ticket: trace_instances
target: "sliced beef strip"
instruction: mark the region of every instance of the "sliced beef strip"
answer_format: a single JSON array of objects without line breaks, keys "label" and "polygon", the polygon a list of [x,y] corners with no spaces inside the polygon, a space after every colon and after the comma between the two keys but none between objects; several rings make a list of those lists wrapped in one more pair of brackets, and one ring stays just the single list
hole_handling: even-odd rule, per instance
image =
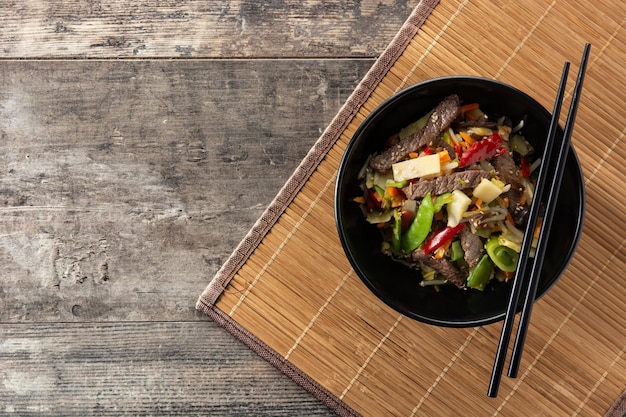
[{"label": "sliced beef strip", "polygon": [[507,183],[511,185],[511,189],[507,192],[507,196],[509,199],[509,210],[517,226],[525,224],[527,220],[529,210],[527,206],[521,204],[521,197],[524,191],[524,188],[519,179],[516,166],[512,156],[511,152],[506,152],[499,156],[492,159],[492,163],[499,176]]},{"label": "sliced beef strip", "polygon": [[459,99],[457,95],[451,95],[446,98],[436,106],[425,126],[414,134],[403,139],[395,145],[387,149],[380,154],[373,157],[370,162],[370,166],[379,172],[386,172],[395,163],[405,159],[412,152],[417,152],[422,148],[435,141],[442,132],[449,127],[452,122],[459,116],[460,112]]},{"label": "sliced beef strip", "polygon": [[507,196],[509,200],[509,205],[508,209],[513,219],[516,226],[520,227],[526,224],[529,216],[530,210],[529,205],[521,205],[521,198],[523,191],[516,190],[512,188],[507,192]]},{"label": "sliced beef strip", "polygon": [[523,186],[520,181],[516,166],[511,152],[508,151],[492,159],[492,163],[497,172],[502,179],[507,183],[511,184],[511,188],[514,188],[523,191]]},{"label": "sliced beef strip", "polygon": [[494,130],[497,128],[497,123],[488,120],[488,119],[484,117],[476,120],[468,120],[456,123],[452,126],[458,129],[468,128],[475,127],[483,127],[488,128]]},{"label": "sliced beef strip", "polygon": [[408,199],[416,199],[424,197],[429,192],[433,195],[438,195],[456,190],[476,187],[480,182],[482,178],[489,178],[490,174],[488,172],[480,170],[467,170],[452,173],[441,177],[437,177],[433,179],[424,179],[411,183],[402,189]]},{"label": "sliced beef strip", "polygon": [[476,266],[482,257],[485,251],[483,242],[480,237],[471,232],[468,228],[464,228],[460,233],[460,237],[461,245],[464,251],[464,258],[470,267]]},{"label": "sliced beef strip", "polygon": [[424,134],[424,130],[420,130],[415,133],[403,139],[399,142],[384,151],[380,154],[374,156],[370,161],[370,166],[378,172],[385,172],[390,169],[393,164],[404,159],[412,152],[417,152],[430,143],[431,138]]},{"label": "sliced beef strip", "polygon": [[444,258],[438,259],[429,254],[425,254],[422,249],[417,249],[411,253],[413,261],[421,262],[430,267],[436,270],[444,276],[446,280],[461,288],[465,287],[465,283],[462,275],[460,271],[456,269],[452,263],[448,259]]}]

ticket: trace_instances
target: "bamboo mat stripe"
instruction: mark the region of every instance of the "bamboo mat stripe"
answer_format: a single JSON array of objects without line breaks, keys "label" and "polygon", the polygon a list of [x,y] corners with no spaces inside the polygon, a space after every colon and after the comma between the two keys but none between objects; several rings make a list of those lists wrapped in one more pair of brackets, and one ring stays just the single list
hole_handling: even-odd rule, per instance
[{"label": "bamboo mat stripe", "polygon": [[280,356],[269,350],[265,344],[244,328],[231,321],[227,315],[218,310],[211,310],[210,317],[263,358],[297,383],[305,388],[313,395],[334,411],[340,416],[352,416],[357,415],[355,411],[341,401],[337,401],[336,397],[314,381],[309,378],[287,360],[282,360]]},{"label": "bamboo mat stripe", "polygon": [[[622,87],[626,72],[625,36],[626,4],[613,0],[595,5],[593,10],[563,1],[506,2],[482,0],[422,1],[258,222],[202,294],[196,306],[340,414],[369,416],[464,415],[521,416],[604,415],[626,387],[626,313],[623,308],[626,297],[625,216],[623,167],[626,162],[624,147],[626,93]],[[565,59],[577,64],[585,41],[594,44],[573,139],[583,170],[587,195],[585,227],[576,254],[560,281],[535,307],[519,378],[502,380],[500,398],[488,399],[485,394],[501,324],[471,329],[446,329],[420,324],[395,312],[376,299],[358,279],[345,258],[334,227],[333,190],[337,168],[345,147],[361,122],[377,106],[394,93],[423,79],[450,74],[469,74],[495,78],[528,92],[547,108],[551,108],[559,71]],[[564,107],[568,106],[572,91],[570,86]]]}]

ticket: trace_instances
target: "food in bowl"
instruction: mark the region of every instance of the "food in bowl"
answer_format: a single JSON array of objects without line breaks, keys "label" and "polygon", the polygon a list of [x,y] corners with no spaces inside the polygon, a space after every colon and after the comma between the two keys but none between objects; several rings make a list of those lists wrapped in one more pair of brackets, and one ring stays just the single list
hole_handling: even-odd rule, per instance
[{"label": "food in bowl", "polygon": [[383,151],[372,154],[359,174],[363,194],[356,197],[355,202],[360,204],[367,222],[376,226],[382,235],[381,251],[394,259],[422,271],[421,285],[434,286],[452,284],[459,288],[483,291],[492,279],[503,283],[512,278],[517,267],[523,237],[541,158],[533,158],[533,148],[523,136],[524,119],[515,121],[505,115],[484,113],[479,102],[461,103],[458,94],[450,94],[429,112],[387,139]]},{"label": "food in bowl", "polygon": [[[379,228],[366,222],[360,204],[354,203],[354,198],[363,194],[361,172],[373,155],[382,153],[387,146],[386,140],[431,111],[448,96],[458,94],[461,105],[479,103],[481,111],[489,115],[507,115],[515,128],[520,120],[524,120],[523,136],[534,149],[534,159],[540,158],[551,119],[550,112],[529,95],[507,84],[487,78],[468,76],[446,76],[423,81],[403,89],[371,111],[358,127],[346,147],[339,165],[334,196],[335,217],[338,236],[347,259],[358,277],[377,298],[397,311],[413,319],[433,325],[451,327],[468,327],[484,325],[503,319],[507,309],[512,282],[492,279],[482,291],[472,289],[460,290],[454,285],[419,285],[426,280],[421,269],[414,268],[380,251],[384,237]],[[573,146],[569,149],[563,180],[559,194],[538,286],[536,299],[542,298],[558,280],[571,260],[582,232],[585,204],[585,193],[581,167]],[[563,135],[562,129],[557,129],[557,135]]]}]

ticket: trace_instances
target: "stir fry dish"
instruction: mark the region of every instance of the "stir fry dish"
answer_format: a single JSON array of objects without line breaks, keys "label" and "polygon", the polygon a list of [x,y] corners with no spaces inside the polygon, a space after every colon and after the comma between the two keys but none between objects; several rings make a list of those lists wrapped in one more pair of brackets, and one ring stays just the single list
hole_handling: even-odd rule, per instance
[{"label": "stir fry dish", "polygon": [[523,136],[524,120],[514,123],[505,116],[488,115],[481,110],[479,103],[461,104],[458,95],[451,95],[438,104],[434,109],[387,140],[384,151],[371,156],[359,173],[363,194],[354,200],[361,205],[366,221],[379,227],[383,237],[382,251],[397,260],[422,271],[421,285],[435,285],[452,284],[460,288],[484,290],[491,280],[506,281],[512,278],[516,269],[535,184],[540,158],[532,160],[533,148]]}]

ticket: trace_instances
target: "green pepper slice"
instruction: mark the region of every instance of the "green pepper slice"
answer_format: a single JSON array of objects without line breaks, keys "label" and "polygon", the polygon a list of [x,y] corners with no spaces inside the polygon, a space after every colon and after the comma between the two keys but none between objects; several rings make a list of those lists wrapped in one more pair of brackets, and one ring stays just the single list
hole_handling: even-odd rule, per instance
[{"label": "green pepper slice", "polygon": [[433,201],[429,192],[423,199],[417,211],[415,218],[401,238],[401,243],[402,249],[405,253],[409,253],[416,249],[426,238],[430,231],[433,221],[435,211]]},{"label": "green pepper slice", "polygon": [[492,274],[493,269],[493,265],[490,260],[488,255],[485,254],[471,272],[467,282],[467,286],[471,288],[483,291],[488,283]]},{"label": "green pepper slice", "polygon": [[407,180],[399,181],[395,181],[388,179],[390,180],[387,180],[385,185],[388,187],[401,188],[406,187],[409,183],[409,181]]},{"label": "green pepper slice", "polygon": [[448,192],[440,195],[436,197],[434,203],[433,202],[434,208],[434,212],[436,213],[440,211],[443,207],[445,205],[451,202],[453,198],[452,192]]},{"label": "green pepper slice", "polygon": [[493,237],[486,243],[485,248],[488,255],[496,266],[503,271],[508,272],[512,272],[516,270],[519,258],[519,254],[510,248],[499,244],[497,237]]},{"label": "green pepper slice", "polygon": [[451,245],[450,250],[450,256],[451,260],[455,262],[464,259],[464,251],[461,244],[460,240],[454,240]]},{"label": "green pepper slice", "polygon": [[510,149],[518,153],[522,156],[526,156],[528,154],[532,151],[532,147],[521,134],[515,134],[510,137],[509,142]]}]

